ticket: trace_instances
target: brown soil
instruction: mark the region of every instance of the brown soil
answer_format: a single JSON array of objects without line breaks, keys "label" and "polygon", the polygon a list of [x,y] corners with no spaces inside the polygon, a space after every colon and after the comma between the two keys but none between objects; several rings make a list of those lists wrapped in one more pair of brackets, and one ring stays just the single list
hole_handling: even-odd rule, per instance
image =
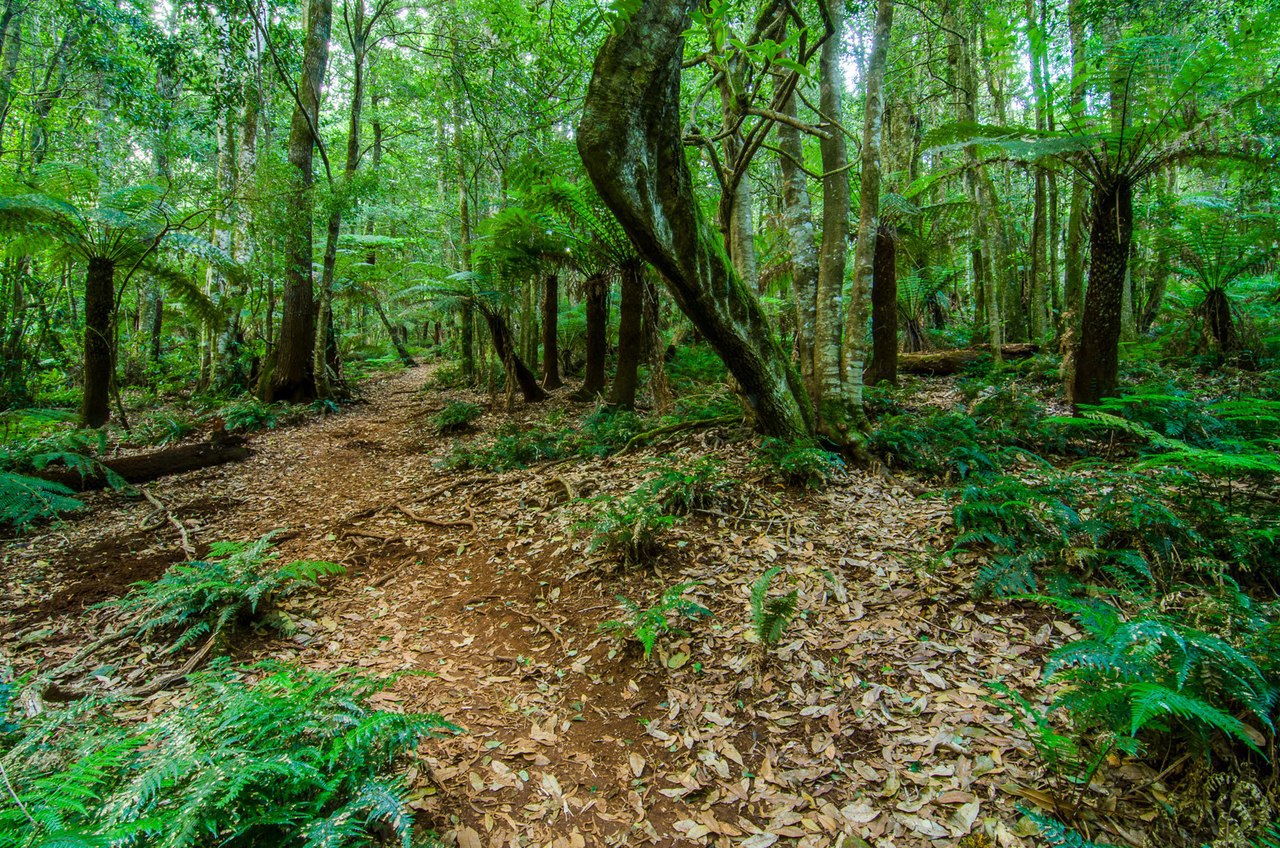
[{"label": "brown soil", "polygon": [[[366,402],[339,415],[253,437],[250,460],[158,481],[148,488],[184,521],[196,546],[283,529],[279,544],[286,558],[330,559],[347,565],[348,574],[288,603],[300,629],[291,639],[249,634],[237,647],[236,660],[285,659],[318,669],[354,667],[381,673],[412,670],[379,699],[384,708],[440,713],[469,733],[425,746],[413,790],[419,819],[461,846],[659,845],[944,846],[982,830],[1006,846],[1025,845],[1007,786],[1039,784],[1024,735],[984,699],[984,681],[999,677],[1033,691],[1041,648],[1062,639],[1061,629],[967,597],[968,570],[940,560],[950,520],[944,501],[917,498],[880,475],[850,471],[825,493],[807,493],[780,488],[751,466],[750,448],[708,432],[622,458],[568,462],[498,474],[440,469],[455,439],[434,436],[427,414],[448,399],[488,399],[422,389],[430,368],[422,366],[370,385]],[[140,530],[152,506],[103,492],[87,497],[93,516],[39,532],[3,549],[0,663],[56,662],[90,639],[97,621],[82,610],[183,559],[172,525]],[[588,534],[575,527],[600,506],[566,500],[565,493],[624,495],[667,453],[669,463],[715,454],[738,482],[728,499],[671,530],[656,562],[629,570],[590,550]],[[648,604],[668,585],[697,580],[689,594],[715,615],[659,642],[652,659],[598,627],[618,615],[616,594]],[[784,566],[775,586],[798,589],[801,613],[778,646],[765,651],[749,637],[749,584],[771,565]],[[515,410],[526,426],[555,408],[582,414],[559,395],[546,404]],[[476,432],[456,439],[482,439],[509,415],[491,403]]]}]

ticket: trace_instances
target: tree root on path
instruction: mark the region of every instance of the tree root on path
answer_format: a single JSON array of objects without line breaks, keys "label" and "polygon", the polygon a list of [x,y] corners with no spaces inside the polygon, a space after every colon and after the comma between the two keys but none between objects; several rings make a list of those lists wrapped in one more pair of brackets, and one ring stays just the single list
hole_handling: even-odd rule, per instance
[{"label": "tree root on path", "polygon": [[622,456],[627,454],[635,447],[641,444],[646,444],[657,438],[689,430],[706,428],[739,422],[743,417],[739,414],[733,414],[712,418],[677,422],[634,435],[615,456]]},{"label": "tree root on path", "polygon": [[421,523],[444,528],[463,526],[469,527],[473,533],[478,529],[474,519],[474,511],[468,504],[468,518],[449,521],[421,515],[403,504],[395,503],[395,508],[412,520]]}]

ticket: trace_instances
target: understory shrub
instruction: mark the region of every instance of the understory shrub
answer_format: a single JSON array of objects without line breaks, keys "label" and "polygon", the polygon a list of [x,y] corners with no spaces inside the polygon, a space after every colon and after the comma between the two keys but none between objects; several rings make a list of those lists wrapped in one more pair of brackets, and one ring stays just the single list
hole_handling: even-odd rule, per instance
[{"label": "understory shrub", "polygon": [[480,418],[483,413],[483,408],[474,403],[458,401],[447,402],[443,408],[432,416],[431,420],[436,433],[440,435],[447,435],[465,432],[473,428],[474,422]]},{"label": "understory shrub", "polygon": [[184,702],[139,725],[115,717],[111,703],[87,698],[61,710],[47,710],[36,718],[5,724],[0,710],[0,760],[11,791],[0,792],[0,848],[47,846],[109,846],[177,848],[277,846],[303,848],[352,848],[390,839],[408,848],[413,824],[400,763],[428,739],[461,730],[436,715],[404,715],[373,709],[369,700],[392,682],[348,673],[322,673],[271,662],[241,669],[220,662],[213,669],[193,675]]},{"label": "understory shrub", "polygon": [[622,497],[604,495],[586,500],[599,508],[595,516],[577,524],[591,532],[590,550],[606,552],[619,558],[627,565],[640,564],[652,558],[661,547],[661,534],[691,510],[707,506],[731,487],[734,482],[725,476],[722,463],[712,458],[701,458],[690,463],[679,465],[658,464],[656,474]]},{"label": "understory shrub", "polygon": [[221,406],[215,414],[222,419],[228,432],[273,429],[280,423],[280,407],[276,405],[268,405],[252,395],[247,395]]}]

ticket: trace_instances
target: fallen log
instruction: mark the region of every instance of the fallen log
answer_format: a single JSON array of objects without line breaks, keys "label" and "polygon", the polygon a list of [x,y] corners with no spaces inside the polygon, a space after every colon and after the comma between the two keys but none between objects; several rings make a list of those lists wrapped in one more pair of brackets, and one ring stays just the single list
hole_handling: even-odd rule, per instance
[{"label": "fallen log", "polygon": [[[991,349],[985,348],[975,348],[957,349],[920,353],[900,354],[898,360],[898,372],[922,375],[942,376],[955,374],[968,365],[980,359],[991,355]],[[1009,344],[1001,346],[1001,356],[1006,359],[1025,359],[1039,352],[1039,346],[1034,344]]]},{"label": "fallen log", "polygon": [[[143,483],[166,476],[245,460],[252,454],[243,437],[218,434],[212,441],[180,445],[149,453],[100,460],[100,464],[130,483]],[[106,488],[109,482],[101,472],[82,475],[77,469],[48,467],[39,471],[29,472],[31,476],[62,484],[75,491],[86,491]]]}]

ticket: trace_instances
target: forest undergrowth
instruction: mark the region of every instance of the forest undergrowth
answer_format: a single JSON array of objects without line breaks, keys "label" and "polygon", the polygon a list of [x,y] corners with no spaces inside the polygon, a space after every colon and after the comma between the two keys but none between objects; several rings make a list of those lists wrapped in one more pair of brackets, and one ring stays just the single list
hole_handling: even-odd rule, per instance
[{"label": "forest undergrowth", "polygon": [[[503,396],[453,388],[447,368],[414,368],[379,379],[357,407],[254,435],[252,459],[151,483],[149,499],[110,490],[80,495],[88,510],[34,526],[5,547],[5,767],[10,796],[0,804],[6,846],[102,843],[196,845],[204,832],[250,845],[282,827],[318,846],[392,837],[465,846],[629,844],[971,846],[1061,844],[1262,844],[1277,807],[1268,764],[1276,699],[1274,579],[1277,405],[1264,385],[1223,379],[1209,404],[1173,383],[1146,386],[1081,418],[1063,418],[1048,398],[1054,364],[1037,359],[953,379],[926,379],[872,396],[874,467],[852,467],[828,451],[750,436],[714,386],[666,419],[559,401],[509,410]],[[299,724],[305,748],[266,740],[264,729]],[[264,764],[223,783],[247,757]],[[210,764],[192,774],[183,756]]]}]

